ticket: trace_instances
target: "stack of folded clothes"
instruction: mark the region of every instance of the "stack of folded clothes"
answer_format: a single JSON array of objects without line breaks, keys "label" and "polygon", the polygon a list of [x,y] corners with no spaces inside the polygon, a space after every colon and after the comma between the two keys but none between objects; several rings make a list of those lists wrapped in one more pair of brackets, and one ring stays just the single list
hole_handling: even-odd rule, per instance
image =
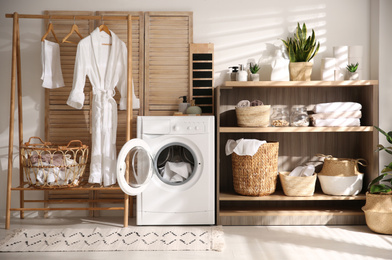
[{"label": "stack of folded clothes", "polygon": [[354,102],[332,102],[330,103],[322,103],[315,105],[313,110],[314,114],[310,114],[310,118],[313,125],[314,126],[360,126],[361,110],[362,107],[361,104]]}]

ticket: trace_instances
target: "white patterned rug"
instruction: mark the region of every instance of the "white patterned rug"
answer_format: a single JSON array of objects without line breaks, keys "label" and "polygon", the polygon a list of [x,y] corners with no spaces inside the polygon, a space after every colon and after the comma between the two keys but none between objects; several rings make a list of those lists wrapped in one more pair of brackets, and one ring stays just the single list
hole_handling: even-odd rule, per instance
[{"label": "white patterned rug", "polygon": [[164,226],[160,227],[142,227],[79,229],[31,229],[17,230],[8,236],[0,242],[0,252],[26,252],[49,251],[117,251],[210,251],[221,251],[224,246],[223,232],[221,226],[181,226],[179,227]]}]

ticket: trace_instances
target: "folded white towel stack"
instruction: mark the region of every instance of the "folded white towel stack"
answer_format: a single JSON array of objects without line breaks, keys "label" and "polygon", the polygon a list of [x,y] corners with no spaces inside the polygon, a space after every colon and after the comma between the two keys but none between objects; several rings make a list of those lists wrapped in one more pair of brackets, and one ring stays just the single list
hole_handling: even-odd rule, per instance
[{"label": "folded white towel stack", "polygon": [[361,110],[362,106],[360,103],[352,102],[331,102],[329,103],[322,103],[315,105],[313,111],[315,114],[310,115],[311,120],[314,126],[360,126],[360,119],[362,115]]}]

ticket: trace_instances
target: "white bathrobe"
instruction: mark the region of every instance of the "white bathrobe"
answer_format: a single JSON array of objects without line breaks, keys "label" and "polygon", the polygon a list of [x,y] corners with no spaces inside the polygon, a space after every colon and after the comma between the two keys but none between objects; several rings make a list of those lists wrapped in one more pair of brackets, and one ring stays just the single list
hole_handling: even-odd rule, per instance
[{"label": "white bathrobe", "polygon": [[[117,119],[117,105],[114,99],[116,85],[121,95],[120,104],[120,109],[126,109],[127,89],[127,51],[126,44],[119,39],[117,35],[111,32],[111,37],[103,31],[101,33],[97,27],[91,34],[80,41],[78,45],[75,63],[73,85],[67,104],[78,109],[82,109],[85,98],[84,91],[86,74],[91,82],[93,92],[91,125],[92,123],[92,136],[91,159],[89,183],[103,183],[105,187],[116,183],[116,145]],[[112,45],[103,45],[108,42]]]}]

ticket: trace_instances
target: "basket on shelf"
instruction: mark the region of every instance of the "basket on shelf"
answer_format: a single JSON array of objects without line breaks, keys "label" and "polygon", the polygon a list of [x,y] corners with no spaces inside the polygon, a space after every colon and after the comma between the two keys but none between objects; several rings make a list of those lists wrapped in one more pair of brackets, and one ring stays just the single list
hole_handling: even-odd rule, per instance
[{"label": "basket on shelf", "polygon": [[313,174],[312,176],[306,176],[302,177],[296,176],[289,176],[290,172],[280,172],[279,175],[283,190],[284,194],[287,196],[298,196],[300,197],[313,196],[315,190],[315,186],[317,177],[317,174]]},{"label": "basket on shelf", "polygon": [[278,160],[278,156],[279,142],[269,142],[260,146],[257,152],[253,156],[245,155],[237,155],[236,153],[232,153],[232,166],[234,190],[241,195],[258,196],[264,196],[269,195],[275,192],[277,180]]},{"label": "basket on shelf", "polygon": [[[83,176],[86,166],[88,158],[88,146],[82,144],[82,142],[78,140],[72,140],[66,145],[57,145],[50,142],[44,142],[40,137],[31,137],[28,142],[21,145],[21,162],[23,169],[24,175],[29,185],[42,189],[49,189],[74,187],[79,185],[79,179]],[[41,143],[30,143],[34,139],[38,139]]]},{"label": "basket on shelf", "polygon": [[235,109],[237,118],[237,122],[238,126],[243,127],[266,127],[269,125],[270,113],[270,105],[263,105],[259,106],[241,107],[236,107]]}]

